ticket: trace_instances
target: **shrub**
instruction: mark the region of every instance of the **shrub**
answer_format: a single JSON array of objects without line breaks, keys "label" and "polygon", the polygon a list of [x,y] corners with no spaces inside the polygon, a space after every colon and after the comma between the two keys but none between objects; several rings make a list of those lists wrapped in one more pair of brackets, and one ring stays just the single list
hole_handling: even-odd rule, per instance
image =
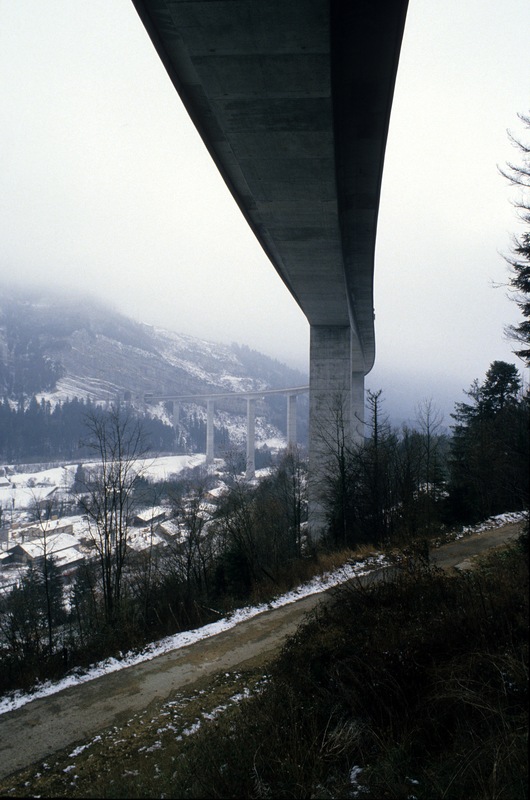
[{"label": "shrub", "polygon": [[174,776],[171,791],[177,797],[353,797],[352,778],[366,783],[371,797],[428,799],[435,797],[515,800],[526,796],[527,661],[527,599],[528,567],[518,546],[489,557],[477,571],[452,577],[426,566],[412,573],[403,571],[380,584],[351,584],[335,592],[335,602],[319,609],[288,643],[273,666],[266,691],[196,736]]}]

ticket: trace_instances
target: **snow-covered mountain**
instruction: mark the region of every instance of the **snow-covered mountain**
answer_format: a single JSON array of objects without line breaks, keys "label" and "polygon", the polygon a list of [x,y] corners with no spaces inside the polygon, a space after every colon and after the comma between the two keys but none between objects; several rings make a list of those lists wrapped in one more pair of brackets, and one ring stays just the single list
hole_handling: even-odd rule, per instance
[{"label": "snow-covered mountain", "polygon": [[[136,322],[94,299],[40,290],[26,291],[6,289],[0,298],[0,391],[3,397],[18,401],[21,396],[49,400],[52,404],[76,397],[101,402],[127,397],[139,408],[143,408],[144,393],[165,394],[198,394],[281,388],[306,384],[307,376],[245,346],[215,343]],[[270,424],[285,431],[285,397],[274,397],[262,404],[262,412]],[[240,415],[242,406],[235,406],[233,400],[216,404],[220,413]],[[161,417],[165,414],[164,407],[149,410]]]}]

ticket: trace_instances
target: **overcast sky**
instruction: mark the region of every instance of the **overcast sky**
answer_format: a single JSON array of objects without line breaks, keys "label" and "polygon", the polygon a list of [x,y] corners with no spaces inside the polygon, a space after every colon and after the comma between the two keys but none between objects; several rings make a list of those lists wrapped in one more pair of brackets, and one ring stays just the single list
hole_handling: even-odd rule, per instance
[{"label": "overcast sky", "polygon": [[[0,0],[0,173],[2,177],[0,276],[2,284],[13,278],[90,291],[112,300],[118,309],[141,321],[208,339],[246,344],[301,369],[308,369],[308,323],[249,230],[187,116],[131,3],[125,0]],[[520,319],[516,307],[495,284],[506,282],[507,270],[501,254],[509,252],[511,235],[522,230],[510,202],[516,197],[496,169],[519,156],[508,140],[507,129],[524,138],[524,129],[516,114],[530,111],[530,2],[521,0],[410,0],[388,142],[379,219],[375,277],[377,360],[367,385],[383,389],[389,400],[414,393],[416,400],[431,397],[445,409],[447,397],[460,401],[474,378],[482,379],[491,361],[501,358],[521,366],[504,336],[503,327]],[[405,376],[413,389],[403,387],[398,376]]]}]

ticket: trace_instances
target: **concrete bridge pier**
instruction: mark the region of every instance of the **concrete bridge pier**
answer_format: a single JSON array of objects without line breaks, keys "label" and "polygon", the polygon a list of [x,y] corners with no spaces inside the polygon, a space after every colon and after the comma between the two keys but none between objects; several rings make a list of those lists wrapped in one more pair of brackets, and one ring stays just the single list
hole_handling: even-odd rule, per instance
[{"label": "concrete bridge pier", "polygon": [[263,249],[311,325],[311,394],[310,471],[314,492],[312,506],[318,518],[318,487],[339,429],[347,436],[362,436],[362,423],[351,424],[362,412],[363,382],[374,358],[373,289],[374,254],[385,149],[408,0],[349,2],[345,0],[294,0],[273,3],[212,1],[201,4],[168,0],[132,0],[170,78],[225,183]]},{"label": "concrete bridge pier", "polygon": [[297,394],[287,394],[287,445],[288,449],[292,449],[296,446],[297,438]]},{"label": "concrete bridge pier", "polygon": [[170,401],[172,402],[172,421],[173,427],[177,435],[179,431],[180,425],[180,404],[174,401]]},{"label": "concrete bridge pier", "polygon": [[209,465],[214,462],[214,400],[209,398],[207,401],[207,423],[206,446],[206,464]]},{"label": "concrete bridge pier", "polygon": [[326,476],[337,469],[341,452],[364,439],[364,371],[359,368],[362,355],[357,340],[349,325],[343,326],[310,326],[310,393],[309,426],[309,468],[310,482],[308,488],[309,498],[309,528],[314,539],[320,538],[326,526],[326,510],[324,500],[326,488]]},{"label": "concrete bridge pier", "polygon": [[246,457],[246,480],[252,480],[255,476],[255,412],[256,398],[249,397],[247,400],[247,434]]},{"label": "concrete bridge pier", "polygon": [[169,401],[170,405],[168,410],[170,411],[172,424],[175,435],[176,440],[178,441],[180,432],[180,404],[175,401]]}]

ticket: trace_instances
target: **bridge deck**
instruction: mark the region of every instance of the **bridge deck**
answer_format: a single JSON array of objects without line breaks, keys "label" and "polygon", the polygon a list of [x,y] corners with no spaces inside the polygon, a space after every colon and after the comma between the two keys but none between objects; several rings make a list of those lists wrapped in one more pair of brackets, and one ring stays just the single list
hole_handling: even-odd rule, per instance
[{"label": "bridge deck", "polygon": [[309,391],[309,386],[302,386],[283,389],[268,389],[260,391],[250,391],[184,395],[157,395],[149,393],[144,396],[145,402],[148,403],[166,401],[193,402],[203,402],[209,400],[231,399],[235,398],[248,399],[258,399],[266,396],[275,395],[282,395],[289,396],[301,394]]},{"label": "bridge deck", "polygon": [[169,75],[238,205],[271,261],[313,326],[352,326],[358,340],[361,356],[357,369],[368,372],[374,360],[373,272],[376,228],[383,161],[392,97],[407,4],[404,0],[269,0],[133,0]]}]

